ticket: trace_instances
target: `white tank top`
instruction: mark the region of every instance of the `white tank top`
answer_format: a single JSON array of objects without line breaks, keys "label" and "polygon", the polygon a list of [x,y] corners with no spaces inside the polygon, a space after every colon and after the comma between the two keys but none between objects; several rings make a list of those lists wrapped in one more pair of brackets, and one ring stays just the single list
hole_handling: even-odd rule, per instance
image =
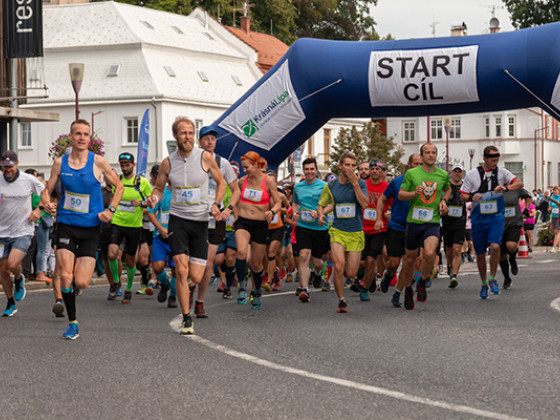
[{"label": "white tank top", "polygon": [[172,197],[169,213],[181,218],[194,221],[209,221],[210,204],[208,194],[208,186],[209,178],[208,173],[202,168],[202,158],[203,150],[195,146],[189,155],[185,160],[177,150],[168,156],[170,167],[168,180],[171,185]]}]

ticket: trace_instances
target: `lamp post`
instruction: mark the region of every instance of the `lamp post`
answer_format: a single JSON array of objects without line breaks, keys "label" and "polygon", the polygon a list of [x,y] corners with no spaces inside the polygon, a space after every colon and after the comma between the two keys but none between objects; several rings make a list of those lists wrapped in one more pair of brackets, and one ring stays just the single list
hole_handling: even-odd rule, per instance
[{"label": "lamp post", "polygon": [[449,133],[452,123],[452,118],[449,116],[447,116],[443,118],[443,123],[446,135],[446,171],[449,172]]},{"label": "lamp post", "polygon": [[84,63],[69,63],[69,71],[73,89],[75,93],[75,110],[76,120],[80,119],[79,118],[79,93],[83,79],[84,71]]},{"label": "lamp post", "polygon": [[[538,174],[537,167],[538,167],[537,162],[537,133],[548,128],[548,124],[547,126],[540,128],[534,130],[534,189],[538,189],[538,182],[537,178]],[[544,173],[542,182],[544,183]]]},{"label": "lamp post", "polygon": [[470,157],[470,168],[472,171],[472,160],[473,158],[475,153],[475,149],[470,148],[469,150],[468,148],[468,153]]}]

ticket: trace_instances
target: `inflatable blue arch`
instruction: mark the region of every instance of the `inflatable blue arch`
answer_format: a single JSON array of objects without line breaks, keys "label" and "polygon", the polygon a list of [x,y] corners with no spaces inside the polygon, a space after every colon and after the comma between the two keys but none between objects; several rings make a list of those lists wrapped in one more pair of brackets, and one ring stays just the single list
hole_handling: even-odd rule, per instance
[{"label": "inflatable blue arch", "polygon": [[217,153],[230,159],[237,159],[249,150],[255,150],[268,161],[270,166],[276,167],[331,118],[342,117],[361,118],[440,115],[494,111],[539,106],[556,116],[560,107],[560,22],[506,33],[473,36],[385,41],[356,42],[303,39],[297,40],[277,64],[212,125],[218,132]]}]

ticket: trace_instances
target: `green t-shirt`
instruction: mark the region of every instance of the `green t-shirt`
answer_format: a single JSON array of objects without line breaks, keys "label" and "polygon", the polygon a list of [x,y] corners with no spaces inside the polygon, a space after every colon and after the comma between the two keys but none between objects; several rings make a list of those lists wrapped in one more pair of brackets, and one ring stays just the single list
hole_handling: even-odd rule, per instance
[{"label": "green t-shirt", "polygon": [[413,198],[410,202],[409,212],[407,218],[407,223],[440,223],[439,205],[441,201],[442,191],[447,190],[450,186],[448,174],[443,170],[436,167],[434,172],[425,172],[421,165],[417,167],[409,170],[405,174],[401,189],[411,192],[415,190],[417,186],[424,186],[424,190],[422,194]]},{"label": "green t-shirt", "polygon": [[135,207],[129,202],[135,199],[141,201],[143,199],[142,195],[146,197],[150,196],[152,191],[152,187],[147,179],[143,177],[140,177],[139,192],[135,184],[136,175],[128,180],[122,177],[121,181],[125,187],[123,195],[111,222],[113,224],[124,227],[142,227],[143,207]]}]

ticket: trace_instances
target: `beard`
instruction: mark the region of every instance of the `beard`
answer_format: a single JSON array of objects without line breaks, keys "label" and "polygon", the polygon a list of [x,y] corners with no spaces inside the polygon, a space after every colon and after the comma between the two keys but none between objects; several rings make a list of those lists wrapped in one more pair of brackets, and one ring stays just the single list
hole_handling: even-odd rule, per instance
[{"label": "beard", "polygon": [[194,144],[190,142],[186,141],[184,142],[177,142],[177,145],[180,150],[186,153],[188,153],[192,151],[194,147]]}]

